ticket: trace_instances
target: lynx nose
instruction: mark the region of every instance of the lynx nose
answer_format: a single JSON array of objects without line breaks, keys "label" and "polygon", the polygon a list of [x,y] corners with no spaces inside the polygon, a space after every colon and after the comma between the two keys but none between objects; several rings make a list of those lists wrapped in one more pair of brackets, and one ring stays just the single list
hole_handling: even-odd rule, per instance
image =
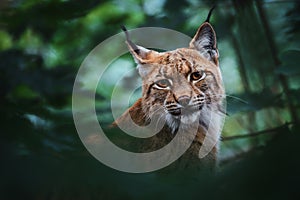
[{"label": "lynx nose", "polygon": [[186,95],[182,96],[181,96],[177,99],[178,103],[184,107],[188,105],[190,101],[190,97]]}]

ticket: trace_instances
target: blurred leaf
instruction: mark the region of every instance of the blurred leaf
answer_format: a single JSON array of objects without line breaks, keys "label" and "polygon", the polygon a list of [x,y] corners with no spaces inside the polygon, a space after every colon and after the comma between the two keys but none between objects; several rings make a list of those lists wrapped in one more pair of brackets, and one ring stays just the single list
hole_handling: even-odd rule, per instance
[{"label": "blurred leaf", "polygon": [[43,1],[33,2],[22,7],[22,6],[10,9],[8,8],[0,13],[0,23],[5,24],[10,33],[17,37],[27,28],[25,27],[30,27],[36,31],[41,33],[48,40],[56,30],[59,25],[61,20],[69,20],[83,16],[87,14],[94,6],[100,2],[99,0],[81,0],[79,1]]},{"label": "blurred leaf", "polygon": [[294,101],[297,106],[300,106],[300,100],[299,102],[300,96],[300,88],[298,89],[291,89],[290,92],[291,96],[289,97]]},{"label": "blurred leaf", "polygon": [[227,102],[227,110],[229,114],[232,114],[240,112],[251,112],[258,111],[258,110],[270,107],[283,107],[283,103],[281,97],[281,95],[274,94],[273,92],[268,89],[265,89],[259,92],[250,93],[246,93],[235,95],[228,95],[226,100]]},{"label": "blurred leaf", "polygon": [[281,74],[285,75],[290,76],[296,75],[300,73],[300,51],[298,50],[289,50],[284,52],[280,55],[280,59],[282,63],[282,65],[275,70],[275,72]]},{"label": "blurred leaf", "polygon": [[300,51],[298,50],[287,50],[289,51],[284,51],[280,56],[280,60],[285,64],[290,64],[299,63],[300,65]]},{"label": "blurred leaf", "polygon": [[284,64],[279,67],[275,70],[276,73],[281,74],[288,76],[298,75],[300,72],[300,65],[297,63],[290,63],[288,64]]},{"label": "blurred leaf", "polygon": [[26,85],[19,85],[15,87],[11,94],[13,96],[19,99],[30,99],[37,98],[38,96],[38,94]]},{"label": "blurred leaf", "polygon": [[[73,81],[75,77],[75,70],[70,66],[59,66],[52,69],[46,69],[42,66],[44,65],[43,60],[40,56],[36,55],[31,55],[15,50],[11,50],[9,51],[5,51],[0,53],[0,70],[5,81],[5,85],[1,86],[6,93],[8,93],[21,85],[26,85],[30,88],[32,92],[41,95],[41,98],[46,98],[51,105],[61,106],[67,103],[70,99],[72,88]],[[11,93],[17,95],[20,93]]]},{"label": "blurred leaf", "polygon": [[0,50],[4,50],[10,48],[12,45],[12,39],[8,33],[4,31],[0,30],[0,39],[1,37],[0,44]]}]

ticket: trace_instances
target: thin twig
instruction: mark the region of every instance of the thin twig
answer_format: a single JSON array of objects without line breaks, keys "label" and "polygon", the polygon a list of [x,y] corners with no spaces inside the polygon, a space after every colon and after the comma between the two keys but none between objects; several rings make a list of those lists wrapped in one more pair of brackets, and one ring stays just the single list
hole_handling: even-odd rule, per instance
[{"label": "thin twig", "polygon": [[273,128],[260,131],[252,133],[245,134],[241,135],[236,135],[232,136],[224,137],[221,138],[221,141],[226,141],[238,139],[243,139],[251,137],[254,137],[264,134],[276,133],[277,130],[288,126],[289,125],[294,124],[291,122],[287,123],[286,123],[280,126]]}]

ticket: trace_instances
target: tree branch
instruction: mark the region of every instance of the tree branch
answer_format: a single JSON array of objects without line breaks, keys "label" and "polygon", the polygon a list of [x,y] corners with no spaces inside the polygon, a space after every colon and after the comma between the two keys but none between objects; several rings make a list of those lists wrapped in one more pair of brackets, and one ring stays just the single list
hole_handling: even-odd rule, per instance
[{"label": "tree branch", "polygon": [[273,128],[260,131],[252,133],[245,134],[241,135],[236,135],[232,136],[224,137],[221,138],[221,141],[228,141],[238,139],[245,139],[250,137],[254,137],[265,134],[271,134],[275,133],[280,129],[284,128],[294,123],[290,122],[287,122],[289,123],[286,123],[280,126]]}]

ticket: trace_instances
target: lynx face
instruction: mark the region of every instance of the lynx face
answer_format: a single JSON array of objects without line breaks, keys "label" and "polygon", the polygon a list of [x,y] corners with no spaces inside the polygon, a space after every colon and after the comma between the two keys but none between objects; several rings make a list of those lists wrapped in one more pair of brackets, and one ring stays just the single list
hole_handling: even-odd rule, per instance
[{"label": "lynx face", "polygon": [[200,116],[199,124],[206,128],[210,125],[211,116],[211,112],[220,112],[224,91],[222,84],[221,76],[218,64],[218,51],[216,47],[216,38],[215,33],[211,25],[206,21],[198,30],[191,42],[189,48],[182,48],[167,52],[161,53],[138,46],[131,42],[127,35],[127,44],[137,64],[138,71],[143,81],[142,109],[150,120],[153,116],[164,118],[174,133],[181,122],[187,125],[194,122]]}]

